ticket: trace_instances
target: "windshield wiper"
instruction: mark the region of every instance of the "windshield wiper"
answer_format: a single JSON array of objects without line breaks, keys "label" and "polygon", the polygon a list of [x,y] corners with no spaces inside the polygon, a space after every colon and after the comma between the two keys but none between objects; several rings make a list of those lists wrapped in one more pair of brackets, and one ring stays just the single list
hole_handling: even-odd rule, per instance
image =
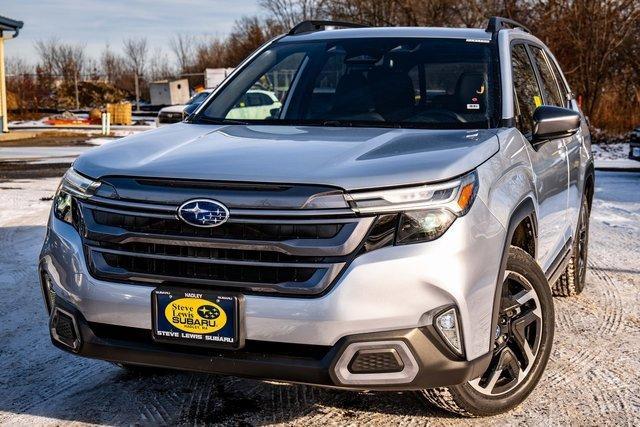
[{"label": "windshield wiper", "polygon": [[321,126],[332,127],[352,127],[353,123],[349,121],[333,120],[326,120],[321,122]]},{"label": "windshield wiper", "polygon": [[248,122],[232,119],[222,119],[212,118],[204,116],[196,116],[193,121],[195,123],[218,124],[223,125],[248,125]]}]

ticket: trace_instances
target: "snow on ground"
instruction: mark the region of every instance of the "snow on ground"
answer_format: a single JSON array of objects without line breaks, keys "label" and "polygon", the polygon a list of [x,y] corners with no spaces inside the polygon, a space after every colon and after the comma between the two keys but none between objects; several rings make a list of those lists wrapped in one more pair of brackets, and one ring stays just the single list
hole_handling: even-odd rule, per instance
[{"label": "snow on ground", "polygon": [[0,160],[39,160],[64,161],[60,159],[72,159],[76,157],[92,147],[82,146],[63,146],[41,147],[27,147],[0,147]]},{"label": "snow on ground", "polygon": [[613,160],[624,159],[628,158],[630,148],[628,143],[614,143],[610,144],[592,144],[592,150],[595,160]]},{"label": "snow on ground", "polygon": [[538,386],[523,404],[507,414],[477,421],[454,418],[437,410],[423,408],[410,393],[358,393],[194,373],[168,372],[144,375],[129,373],[105,362],[80,358],[54,348],[49,341],[46,315],[38,284],[36,265],[52,197],[59,178],[0,182],[0,301],[0,425],[126,425],[281,424],[302,426],[395,424],[418,425],[640,425],[640,224],[640,173],[596,172],[596,192],[591,223],[589,268],[585,293],[575,298],[556,299],[556,330],[554,346],[547,370]]},{"label": "snow on ground", "polygon": [[592,145],[592,151],[594,155],[595,167],[599,169],[616,169],[636,170],[640,171],[640,161],[629,159],[629,143],[613,143],[611,144],[596,144]]},{"label": "snow on ground", "polygon": [[94,145],[99,146],[116,141],[120,138],[108,137],[98,137],[96,138],[92,138],[85,141],[86,143]]}]

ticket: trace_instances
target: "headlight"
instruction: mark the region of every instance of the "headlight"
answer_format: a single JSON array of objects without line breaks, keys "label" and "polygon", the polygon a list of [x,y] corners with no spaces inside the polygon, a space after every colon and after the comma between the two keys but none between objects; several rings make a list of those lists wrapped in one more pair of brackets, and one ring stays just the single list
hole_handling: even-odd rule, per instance
[{"label": "headlight", "polygon": [[344,196],[356,213],[380,213],[399,212],[400,214],[396,239],[396,244],[403,244],[429,241],[439,238],[452,225],[456,218],[464,215],[468,212],[472,205],[478,190],[478,182],[477,175],[475,171],[464,176],[448,182],[403,188],[353,193]]},{"label": "headlight", "polygon": [[94,194],[100,184],[99,182],[92,180],[81,175],[72,168],[70,168],[65,174],[60,185],[60,189],[80,198],[87,198]]},{"label": "headlight", "polygon": [[65,191],[59,188],[54,198],[53,209],[55,217],[62,221],[72,224],[73,223],[72,212],[72,205],[73,201],[71,195]]},{"label": "headlight", "polygon": [[455,220],[456,216],[450,211],[446,209],[432,209],[430,210],[405,212],[401,214],[397,231],[396,242],[402,244],[422,242],[434,240],[443,235]]},{"label": "headlight", "polygon": [[55,217],[70,224],[73,224],[73,197],[86,198],[94,194],[100,184],[79,174],[71,168],[64,175],[54,198],[53,209]]}]

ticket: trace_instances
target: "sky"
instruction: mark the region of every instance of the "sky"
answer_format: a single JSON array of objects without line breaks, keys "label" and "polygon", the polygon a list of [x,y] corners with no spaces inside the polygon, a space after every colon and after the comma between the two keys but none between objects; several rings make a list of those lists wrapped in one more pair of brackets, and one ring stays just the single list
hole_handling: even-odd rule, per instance
[{"label": "sky", "polygon": [[241,17],[259,14],[258,0],[111,0],[1,0],[0,5],[0,15],[25,22],[18,38],[5,43],[5,53],[8,61],[17,56],[23,58],[30,63],[35,64],[38,58],[34,46],[34,41],[55,38],[61,41],[86,45],[88,56],[98,58],[107,43],[115,51],[120,51],[123,38],[136,37],[147,37],[151,48],[158,46],[162,47],[169,53],[169,40],[172,35],[182,33],[201,35],[223,36],[229,33],[235,20]]}]

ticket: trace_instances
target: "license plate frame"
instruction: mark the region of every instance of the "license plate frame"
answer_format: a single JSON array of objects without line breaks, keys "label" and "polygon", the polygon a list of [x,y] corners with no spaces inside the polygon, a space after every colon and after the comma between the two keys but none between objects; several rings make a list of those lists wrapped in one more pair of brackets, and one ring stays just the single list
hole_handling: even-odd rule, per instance
[{"label": "license plate frame", "polygon": [[[244,319],[244,295],[232,293],[206,290],[168,287],[153,289],[151,294],[152,338],[155,342],[161,343],[185,345],[199,347],[227,349],[239,349],[243,347],[245,342]],[[221,328],[219,323],[222,319],[224,314],[224,322]],[[202,312],[209,318],[201,317]],[[167,315],[171,312],[171,320]]]}]

